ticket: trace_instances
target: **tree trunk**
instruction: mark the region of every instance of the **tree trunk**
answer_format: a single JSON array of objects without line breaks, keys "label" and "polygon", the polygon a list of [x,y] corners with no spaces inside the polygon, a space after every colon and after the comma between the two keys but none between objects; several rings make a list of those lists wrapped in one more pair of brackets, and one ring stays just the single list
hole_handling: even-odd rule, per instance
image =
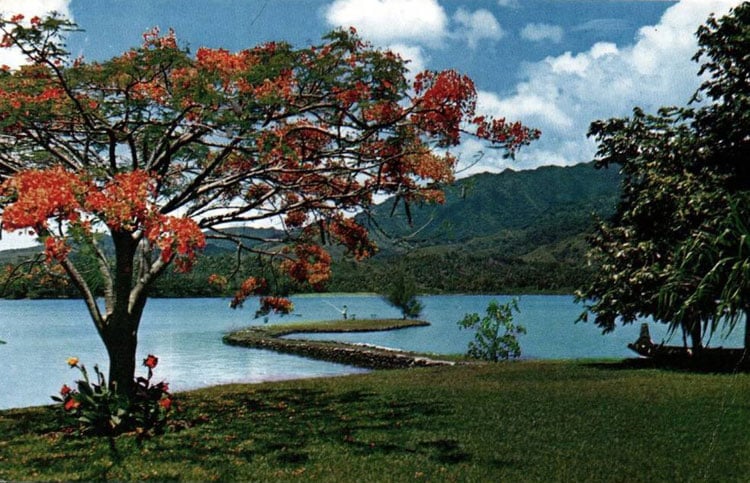
[{"label": "tree trunk", "polygon": [[690,336],[691,340],[692,349],[695,354],[699,353],[703,349],[702,340],[702,326],[701,321],[697,320],[692,323],[689,329]]},{"label": "tree trunk", "polygon": [[130,232],[122,232],[112,231],[112,238],[115,250],[115,270],[113,278],[113,293],[108,303],[110,307],[102,337],[108,352],[110,360],[109,383],[117,392],[131,396],[133,388],[136,362],[137,333],[144,304],[131,304],[130,296],[133,285],[133,277],[134,261],[137,243]]},{"label": "tree trunk", "polygon": [[122,320],[112,320],[103,338],[104,343],[109,355],[109,381],[110,387],[120,393],[128,396],[132,395],[136,362],[137,334],[138,320],[131,320],[128,316]]}]

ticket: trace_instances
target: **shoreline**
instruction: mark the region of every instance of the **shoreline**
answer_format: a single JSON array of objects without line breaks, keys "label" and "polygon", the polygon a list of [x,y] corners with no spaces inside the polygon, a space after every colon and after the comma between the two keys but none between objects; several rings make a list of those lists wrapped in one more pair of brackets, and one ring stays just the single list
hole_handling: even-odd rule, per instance
[{"label": "shoreline", "polygon": [[389,331],[412,327],[430,326],[429,322],[394,319],[359,319],[348,321],[327,321],[288,325],[273,325],[265,327],[253,326],[226,334],[222,339],[225,344],[235,346],[271,350],[281,353],[297,355],[314,359],[345,364],[370,369],[396,369],[414,367],[427,367],[456,365],[455,361],[448,360],[435,356],[364,344],[347,343],[335,341],[315,341],[303,339],[280,337],[303,333],[339,333]]}]

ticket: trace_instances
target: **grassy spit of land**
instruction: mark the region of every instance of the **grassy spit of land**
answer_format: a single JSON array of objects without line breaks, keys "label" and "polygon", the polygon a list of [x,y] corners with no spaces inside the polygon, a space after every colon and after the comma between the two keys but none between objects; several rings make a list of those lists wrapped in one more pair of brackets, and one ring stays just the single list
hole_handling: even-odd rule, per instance
[{"label": "grassy spit of land", "polygon": [[58,408],[44,407],[0,412],[0,480],[235,480],[410,481],[425,479],[436,481],[746,481],[750,472],[750,399],[750,375],[697,374],[631,367],[619,362],[529,362],[465,365],[385,371],[344,377],[216,387],[180,394],[182,429],[139,443],[132,433],[116,438],[113,451],[106,439],[78,438],[64,432]]},{"label": "grassy spit of land", "polygon": [[302,333],[339,333],[396,330],[411,327],[427,326],[428,322],[416,320],[394,319],[357,319],[353,320],[340,320],[264,326],[254,326],[227,334],[223,340],[228,344],[252,348],[269,349],[279,352],[300,355],[317,359],[375,369],[390,369],[420,366],[449,365],[454,363],[438,356],[428,355],[358,344],[353,344],[331,341],[315,341],[300,339],[284,339],[280,337]]}]

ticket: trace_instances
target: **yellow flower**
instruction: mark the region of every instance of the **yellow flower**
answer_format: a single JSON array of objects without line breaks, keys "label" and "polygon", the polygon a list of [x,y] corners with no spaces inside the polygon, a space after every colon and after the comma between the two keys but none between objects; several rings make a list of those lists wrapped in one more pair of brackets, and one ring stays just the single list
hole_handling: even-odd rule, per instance
[{"label": "yellow flower", "polygon": [[78,365],[79,359],[76,357],[69,357],[67,360],[68,365],[71,367],[75,367]]}]

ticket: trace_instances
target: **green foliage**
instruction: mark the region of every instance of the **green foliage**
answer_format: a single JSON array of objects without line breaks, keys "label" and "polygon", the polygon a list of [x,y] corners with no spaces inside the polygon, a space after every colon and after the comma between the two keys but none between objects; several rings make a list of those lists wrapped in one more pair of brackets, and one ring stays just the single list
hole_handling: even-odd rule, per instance
[{"label": "green foliage", "polygon": [[518,300],[514,299],[504,304],[498,304],[495,300],[491,301],[486,310],[486,316],[482,318],[477,313],[466,314],[464,318],[457,323],[461,329],[475,329],[475,336],[474,341],[469,342],[467,354],[471,357],[494,362],[520,357],[521,351],[518,336],[527,332],[523,326],[513,324],[513,312],[519,312],[518,305]]},{"label": "green foliage", "polygon": [[418,293],[413,279],[405,275],[403,271],[400,271],[392,277],[392,281],[387,289],[387,293],[383,296],[384,300],[394,307],[399,309],[402,313],[404,319],[409,318],[415,318],[419,317],[424,306],[417,298]]},{"label": "green foliage", "polygon": [[95,364],[94,369],[97,381],[92,383],[85,367],[83,364],[74,366],[79,368],[83,378],[76,383],[77,391],[70,389],[67,385],[63,386],[60,392],[61,397],[53,396],[53,399],[61,403],[65,411],[71,413],[81,425],[82,434],[105,435],[111,435],[120,432],[127,417],[128,401],[126,397],[110,389],[103,374]]},{"label": "green foliage", "polygon": [[148,377],[138,377],[135,382],[133,395],[127,395],[108,384],[98,365],[94,365],[95,381],[91,381],[86,367],[78,362],[78,358],[70,358],[68,362],[71,368],[78,368],[84,379],[76,381],[76,389],[63,385],[59,395],[51,398],[60,403],[67,416],[74,418],[78,422],[80,434],[100,436],[114,436],[127,431],[136,431],[140,437],[144,437],[162,433],[166,426],[173,403],[173,398],[168,389],[168,385],[164,382],[152,384],[153,371],[158,359],[150,354],[143,364],[148,368]]},{"label": "green foliage", "polygon": [[643,316],[651,316],[656,320],[671,324],[672,330],[681,327],[693,334],[693,345],[700,346],[700,322],[710,319],[714,313],[713,302],[706,299],[707,305],[696,306],[683,318],[675,317],[695,283],[686,279],[684,284],[671,286],[675,289],[668,305],[661,296],[677,263],[674,257],[680,244],[691,239],[699,228],[713,222],[711,216],[721,217],[725,211],[724,202],[717,194],[722,192],[720,178],[701,168],[705,161],[697,157],[699,140],[676,111],[664,109],[656,116],[645,114],[641,109],[635,109],[632,118],[593,122],[589,133],[599,140],[599,166],[619,165],[623,178],[622,198],[615,217],[610,221],[601,222],[591,239],[591,258],[600,268],[579,292],[579,299],[592,301],[586,308],[595,314],[595,323],[607,331],[613,330],[618,320],[629,323]]},{"label": "green foliage", "polygon": [[[595,322],[606,331],[613,330],[617,320],[629,322],[646,315],[690,334],[694,349],[701,349],[703,337],[723,326],[731,331],[739,315],[750,311],[746,266],[750,263],[742,232],[750,215],[750,170],[747,161],[750,157],[750,91],[746,76],[750,68],[750,3],[744,2],[719,19],[712,17],[698,31],[699,49],[693,59],[703,63],[700,72],[706,79],[692,99],[702,101],[697,107],[663,108],[655,115],[647,115],[638,107],[631,118],[593,122],[589,134],[598,139],[597,167],[618,165],[623,176],[622,196],[614,220],[601,223],[591,241],[591,257],[601,269],[578,291],[578,298],[587,303],[587,311],[595,314]],[[747,318],[745,346],[750,348],[750,318]]]},{"label": "green foliage", "polygon": [[[712,333],[723,326],[727,332],[734,330],[741,317],[747,314],[750,308],[750,211],[746,208],[750,202],[750,193],[746,192],[727,198],[729,212],[714,231],[699,230],[692,239],[682,245],[675,256],[679,264],[669,278],[665,287],[660,293],[664,304],[675,304],[676,300],[670,299],[677,292],[676,287],[684,285],[686,278],[695,277],[699,279],[698,283],[693,282],[695,289],[681,303],[677,313],[677,319],[682,320],[695,306],[706,306],[715,307],[715,313],[719,316],[710,318],[707,330]],[[749,346],[750,336],[746,329],[745,345]]]}]

